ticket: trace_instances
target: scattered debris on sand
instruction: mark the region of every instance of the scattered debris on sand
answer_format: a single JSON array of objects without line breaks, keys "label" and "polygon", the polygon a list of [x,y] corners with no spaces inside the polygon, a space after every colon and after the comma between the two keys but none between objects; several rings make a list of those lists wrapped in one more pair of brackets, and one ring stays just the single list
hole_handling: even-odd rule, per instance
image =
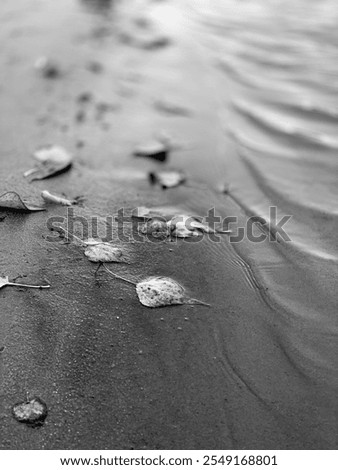
[{"label": "scattered debris on sand", "polygon": [[204,233],[215,234],[231,234],[232,232],[219,227],[211,227],[208,223],[203,221],[203,218],[185,214],[178,214],[178,208],[156,208],[150,209],[146,207],[139,207],[133,211],[133,218],[146,220],[146,222],[140,227],[139,232],[145,234],[153,234],[154,237],[165,237],[188,238],[196,236],[200,236]]}]

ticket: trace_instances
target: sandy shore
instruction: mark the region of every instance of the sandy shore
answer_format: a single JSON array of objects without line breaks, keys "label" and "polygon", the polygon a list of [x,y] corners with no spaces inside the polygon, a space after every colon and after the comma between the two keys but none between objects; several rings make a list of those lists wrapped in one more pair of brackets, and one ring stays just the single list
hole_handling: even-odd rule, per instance
[{"label": "sandy shore", "polygon": [[[134,289],[101,271],[95,279],[96,265],[88,261],[79,245],[48,241],[47,219],[67,214],[64,207],[48,206],[48,211],[26,215],[9,212],[0,224],[2,245],[1,271],[12,279],[33,283],[50,282],[51,290],[37,291],[8,287],[0,290],[1,322],[0,444],[2,449],[298,449],[334,448],[336,396],[330,375],[317,370],[307,375],[297,365],[297,353],[286,347],[288,333],[303,328],[297,320],[290,321],[268,296],[266,283],[256,274],[252,243],[246,242],[235,248],[224,235],[217,244],[204,237],[198,243],[186,241],[130,244],[131,264],[113,266],[114,272],[139,279],[152,275],[170,276],[185,286],[189,294],[211,304],[211,308],[187,305],[150,309],[140,305]],[[203,217],[213,206],[221,216],[237,216],[242,224],[248,216],[232,199],[217,192],[217,184],[227,179],[222,146],[224,139],[215,110],[218,101],[208,69],[203,60],[203,47],[196,47],[197,31],[188,13],[175,2],[133,2],[133,6],[106,2],[84,2],[19,0],[1,5],[1,61],[0,94],[2,111],[0,120],[1,162],[0,193],[12,190],[34,203],[41,203],[40,192],[44,189],[71,197],[84,196],[84,204],[74,208],[76,215],[105,218],[122,208],[165,206]],[[62,145],[76,156],[72,170],[49,180],[28,183],[21,175],[34,164],[30,156],[37,147],[47,144]],[[44,426],[34,429],[14,421],[10,408],[28,395],[41,397],[49,408]],[[164,132],[178,145],[167,164],[131,155],[136,145],[148,142]],[[188,177],[187,184],[165,191],[148,183],[147,172],[169,167],[183,169]],[[60,77],[45,79],[33,66],[39,55],[53,58],[60,68]],[[268,262],[279,258],[267,241],[259,247],[259,252]],[[288,280],[298,279],[298,271],[288,267]],[[90,100],[81,104],[81,94],[89,92]]]}]

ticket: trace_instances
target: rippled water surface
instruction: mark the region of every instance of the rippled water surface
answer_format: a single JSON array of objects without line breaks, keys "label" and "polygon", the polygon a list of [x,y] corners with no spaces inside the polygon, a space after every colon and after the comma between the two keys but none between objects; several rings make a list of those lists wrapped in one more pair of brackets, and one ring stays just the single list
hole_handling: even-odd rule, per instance
[{"label": "rippled water surface", "polygon": [[[268,206],[277,206],[280,215],[293,215],[287,230],[292,241],[279,249],[290,263],[295,263],[314,285],[317,297],[309,302],[304,298],[304,308],[310,311],[315,307],[318,320],[325,322],[329,310],[334,320],[336,308],[337,255],[338,137],[338,4],[333,1],[279,1],[265,2],[257,1],[217,1],[207,6],[205,1],[198,11],[206,49],[212,56],[221,104],[219,114],[224,133],[235,145],[235,154],[226,160],[232,193],[247,211],[269,218]],[[298,301],[302,294],[298,292]]]}]

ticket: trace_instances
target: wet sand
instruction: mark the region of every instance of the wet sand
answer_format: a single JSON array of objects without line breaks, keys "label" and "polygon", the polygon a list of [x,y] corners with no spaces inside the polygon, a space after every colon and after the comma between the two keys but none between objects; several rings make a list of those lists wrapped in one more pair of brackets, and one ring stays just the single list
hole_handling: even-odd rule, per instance
[{"label": "wet sand", "polygon": [[[133,288],[108,276],[102,269],[95,279],[96,265],[89,262],[79,245],[48,241],[47,218],[66,215],[65,207],[49,206],[46,212],[25,215],[8,212],[0,225],[2,241],[1,272],[26,283],[50,282],[51,289],[46,292],[7,287],[0,290],[1,331],[0,436],[2,449],[332,449],[337,447],[337,384],[334,305],[328,297],[324,326],[312,313],[295,315],[307,311],[304,299],[320,312],[316,279],[305,277],[302,263],[287,262],[288,249],[267,241],[257,245],[246,240],[234,245],[223,235],[218,244],[209,240],[130,244],[131,265],[112,265],[111,269],[123,276],[139,279],[152,275],[170,276],[186,287],[188,294],[211,304],[211,308],[185,305],[151,310],[140,304]],[[0,32],[1,64],[0,86],[1,112],[0,123],[1,159],[0,194],[13,189],[32,202],[41,203],[40,193],[43,189],[70,197],[85,196],[83,206],[74,206],[75,214],[88,217],[113,215],[122,207],[130,210],[139,206],[177,207],[179,211],[202,216],[213,206],[221,216],[237,216],[243,225],[250,214],[245,205],[217,190],[219,184],[244,171],[234,164],[229,175],[228,162],[235,157],[235,145],[224,133],[218,115],[219,95],[193,13],[176,2],[79,2],[3,1]],[[39,146],[51,143],[63,146],[75,155],[74,167],[63,175],[29,184],[21,174],[32,166],[31,153]],[[48,415],[43,427],[32,429],[13,420],[10,407],[28,396],[38,396],[48,405]],[[168,164],[132,156],[135,146],[149,141],[163,131],[182,147],[172,151]],[[168,167],[183,169],[188,176],[187,184],[165,191],[149,184],[146,173]],[[42,78],[34,67],[35,59],[45,55],[59,63],[61,75],[53,79]],[[166,111],[155,105],[160,101],[175,103],[188,112]],[[87,91],[92,95],[88,103],[79,103],[79,96]],[[290,286],[290,297],[286,303],[282,286]],[[102,103],[112,106],[102,114]]]}]

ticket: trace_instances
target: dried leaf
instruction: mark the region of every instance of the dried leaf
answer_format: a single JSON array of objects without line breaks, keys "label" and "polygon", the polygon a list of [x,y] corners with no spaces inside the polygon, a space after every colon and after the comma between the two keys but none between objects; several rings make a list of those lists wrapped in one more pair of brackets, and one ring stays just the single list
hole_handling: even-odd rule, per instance
[{"label": "dried leaf", "polygon": [[46,146],[37,150],[33,155],[35,159],[39,162],[36,167],[24,173],[24,177],[32,176],[31,181],[44,179],[61,174],[62,173],[71,169],[73,157],[63,148],[58,146]]},{"label": "dried leaf", "polygon": [[[113,245],[100,239],[89,238],[86,240],[82,240],[78,237],[73,234],[71,236],[76,240],[86,247],[84,254],[91,262],[101,263],[105,262],[128,263],[130,257],[124,252],[122,248]],[[62,231],[64,233],[70,236],[70,234],[65,228],[59,227]]]},{"label": "dried leaf", "polygon": [[152,185],[157,183],[161,185],[162,189],[172,188],[184,183],[186,181],[186,177],[183,172],[174,170],[162,170],[164,171],[153,172],[149,173],[149,178]]},{"label": "dried leaf", "polygon": [[158,307],[170,305],[177,305],[186,303],[185,292],[183,287],[175,281],[169,278],[163,277],[152,277],[140,282],[136,286],[136,291],[140,301],[144,306],[151,307]]},{"label": "dried leaf", "polygon": [[10,282],[8,276],[0,276],[0,289],[6,286],[12,286],[30,288],[37,288],[39,289],[50,288],[50,285],[42,285],[44,286],[38,285],[40,286],[34,285],[28,285],[14,282]]},{"label": "dried leaf", "polygon": [[162,218],[156,218],[156,217],[149,220],[143,225],[140,228],[140,232],[143,234],[147,234],[152,236],[155,238],[163,239],[168,237],[170,233],[170,231],[166,220]]},{"label": "dried leaf", "polygon": [[116,278],[132,284],[136,286],[136,292],[141,303],[143,305],[151,308],[185,304],[209,306],[210,305],[201,301],[187,297],[184,289],[180,284],[171,278],[159,276],[157,277],[150,277],[137,283],[116,274],[111,271],[104,265],[103,265],[107,272],[114,276]]},{"label": "dried leaf", "polygon": [[12,210],[25,212],[44,211],[45,208],[25,203],[21,198],[19,194],[13,191],[9,191],[11,192],[7,192],[0,196],[0,208],[8,210]]},{"label": "dried leaf", "polygon": [[186,238],[194,236],[198,236],[202,233],[232,233],[228,230],[216,230],[212,228],[207,224],[200,221],[192,216],[184,215],[180,215],[172,218],[168,223],[172,235],[181,238]]},{"label": "dried leaf", "polygon": [[44,200],[49,203],[59,204],[65,206],[70,206],[74,204],[76,204],[79,202],[76,200],[69,200],[65,198],[51,194],[49,191],[45,190],[43,191],[42,191],[41,195]]},{"label": "dried leaf", "polygon": [[191,217],[187,216],[176,216],[168,222],[169,229],[172,236],[179,238],[188,238],[202,235],[200,231],[192,225],[195,220]]},{"label": "dried leaf", "polygon": [[141,157],[146,157],[154,159],[158,161],[163,162],[167,159],[169,152],[169,146],[162,142],[151,142],[149,143],[138,147],[133,151],[134,156]]},{"label": "dried leaf", "polygon": [[[158,224],[154,221],[163,221],[167,220],[167,234],[179,238],[188,238],[201,235],[201,233],[219,233],[228,234],[232,232],[230,230],[214,229],[194,216],[190,216],[185,214],[177,215],[177,208],[169,207],[148,209],[148,208],[143,206],[138,208],[136,213],[133,213],[133,217],[142,219],[146,219],[146,224],[141,228],[141,233],[151,233],[156,230],[160,231],[160,227],[156,228]],[[161,232],[165,232],[164,227]]]},{"label": "dried leaf", "polygon": [[12,412],[15,419],[20,422],[24,423],[31,426],[41,426],[44,422],[47,416],[48,411],[47,406],[40,398],[35,397],[29,400],[15,404],[12,408]]},{"label": "dried leaf", "polygon": [[123,263],[128,261],[128,258],[121,248],[112,245],[112,244],[104,242],[101,240],[89,239],[84,242],[87,246],[87,247],[84,253],[87,258],[92,262],[110,262]]}]

